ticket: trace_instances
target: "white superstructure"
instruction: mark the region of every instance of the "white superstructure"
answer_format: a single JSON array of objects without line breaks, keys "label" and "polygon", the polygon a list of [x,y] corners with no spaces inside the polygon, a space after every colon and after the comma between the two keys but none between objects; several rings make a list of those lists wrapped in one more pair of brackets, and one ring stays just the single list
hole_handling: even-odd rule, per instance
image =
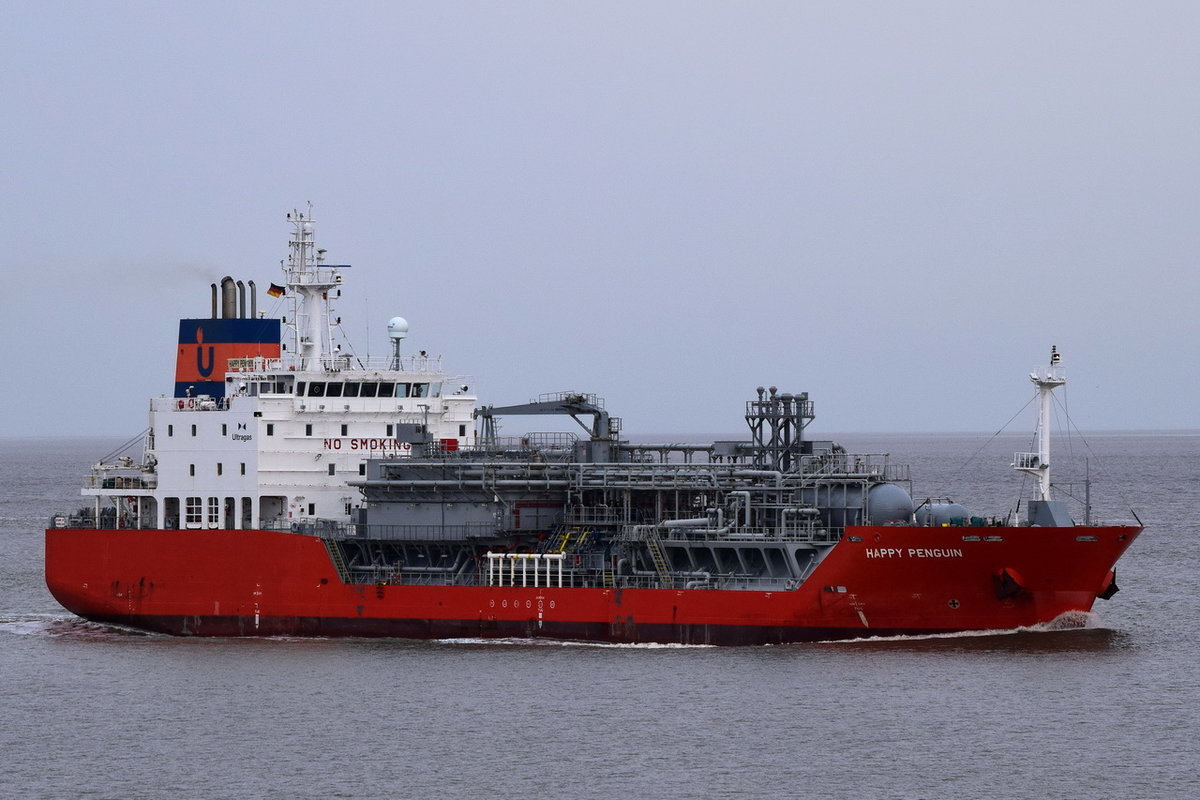
[{"label": "white superstructure", "polygon": [[[339,321],[332,309],[341,292],[344,265],[329,266],[314,245],[312,212],[287,215],[294,229],[283,277],[291,311],[282,321],[283,343],[273,343],[280,357],[220,357],[218,346],[206,341],[198,323],[194,343],[181,334],[179,364],[215,365],[214,382],[224,375],[223,396],[182,391],[183,396],[153,398],[141,464],[127,457],[96,465],[83,494],[94,497],[94,512],[100,527],[208,528],[233,529],[286,527],[295,522],[352,521],[360,494],[345,483],[366,475],[366,459],[472,446],[475,441],[473,413],[478,402],[462,377],[446,377],[436,356],[399,354],[399,339],[393,335],[393,356],[374,360],[356,357],[333,341]],[[214,286],[214,319],[218,313]]]}]

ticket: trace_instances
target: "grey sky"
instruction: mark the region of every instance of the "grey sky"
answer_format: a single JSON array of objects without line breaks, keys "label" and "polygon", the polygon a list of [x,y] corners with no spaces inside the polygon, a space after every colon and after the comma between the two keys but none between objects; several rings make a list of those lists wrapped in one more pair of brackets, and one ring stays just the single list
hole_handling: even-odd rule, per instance
[{"label": "grey sky", "polygon": [[208,314],[208,284],[225,274],[266,285],[286,253],[285,213],[313,200],[320,244],[335,262],[353,264],[341,313],[359,353],[386,354],[385,321],[401,313],[413,327],[409,347],[439,354],[490,403],[522,402],[541,392],[571,389],[600,393],[631,432],[735,432],[755,385],[811,392],[822,431],[995,430],[1033,394],[1025,372],[1058,344],[1072,378],[1065,398],[1081,428],[1195,428],[1197,391],[1200,92],[1200,7],[1192,3],[304,3],[15,2],[0,4],[3,274],[1,435],[132,434],[145,425],[148,396],[171,392],[177,318]]}]

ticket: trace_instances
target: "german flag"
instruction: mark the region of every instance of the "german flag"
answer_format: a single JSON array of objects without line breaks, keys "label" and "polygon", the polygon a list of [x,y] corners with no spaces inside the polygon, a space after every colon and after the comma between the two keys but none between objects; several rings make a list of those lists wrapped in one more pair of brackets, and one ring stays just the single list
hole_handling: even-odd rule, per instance
[{"label": "german flag", "polygon": [[279,297],[284,295],[285,291],[284,287],[281,287],[271,282],[270,287],[266,293],[272,297]]}]

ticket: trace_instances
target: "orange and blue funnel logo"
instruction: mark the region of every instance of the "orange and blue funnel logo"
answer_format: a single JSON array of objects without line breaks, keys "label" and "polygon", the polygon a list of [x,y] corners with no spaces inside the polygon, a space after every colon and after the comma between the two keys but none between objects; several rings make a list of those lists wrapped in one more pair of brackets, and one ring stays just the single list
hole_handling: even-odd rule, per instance
[{"label": "orange and blue funnel logo", "polygon": [[225,396],[225,377],[231,359],[262,358],[279,358],[281,354],[280,339],[280,321],[276,319],[214,319],[185,319],[180,321],[175,380],[175,397],[207,395],[217,398]]}]

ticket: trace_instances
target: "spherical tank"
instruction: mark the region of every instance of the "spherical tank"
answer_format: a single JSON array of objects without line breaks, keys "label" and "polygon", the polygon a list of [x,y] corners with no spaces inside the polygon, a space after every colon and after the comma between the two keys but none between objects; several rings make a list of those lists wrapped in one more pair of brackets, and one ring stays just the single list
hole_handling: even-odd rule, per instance
[{"label": "spherical tank", "polygon": [[895,484],[886,483],[873,486],[868,493],[867,504],[868,520],[870,524],[878,525],[894,522],[908,522],[912,519],[913,509],[913,502],[908,492],[900,486]]}]

